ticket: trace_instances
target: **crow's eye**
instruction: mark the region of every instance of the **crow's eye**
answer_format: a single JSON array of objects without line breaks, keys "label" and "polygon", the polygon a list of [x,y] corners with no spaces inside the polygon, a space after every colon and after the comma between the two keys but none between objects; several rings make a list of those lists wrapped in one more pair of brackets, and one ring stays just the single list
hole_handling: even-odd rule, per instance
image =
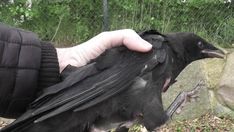
[{"label": "crow's eye", "polygon": [[200,41],[198,43],[198,47],[201,49],[205,48],[204,47],[203,43]]}]

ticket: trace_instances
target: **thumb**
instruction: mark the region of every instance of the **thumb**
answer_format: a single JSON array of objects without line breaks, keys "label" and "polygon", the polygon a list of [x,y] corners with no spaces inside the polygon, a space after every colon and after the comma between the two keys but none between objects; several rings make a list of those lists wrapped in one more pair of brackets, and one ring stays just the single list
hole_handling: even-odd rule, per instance
[{"label": "thumb", "polygon": [[129,37],[124,38],[123,43],[125,46],[131,50],[142,52],[147,52],[152,49],[152,45],[148,42],[143,39],[139,36],[137,34],[137,36],[133,38]]}]

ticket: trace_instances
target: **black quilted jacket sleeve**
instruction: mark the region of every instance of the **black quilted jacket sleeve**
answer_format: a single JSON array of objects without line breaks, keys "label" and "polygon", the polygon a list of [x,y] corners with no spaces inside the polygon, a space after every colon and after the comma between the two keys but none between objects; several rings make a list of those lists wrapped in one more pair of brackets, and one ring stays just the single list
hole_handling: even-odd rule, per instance
[{"label": "black quilted jacket sleeve", "polygon": [[14,118],[18,116],[23,113],[28,106],[35,98],[37,93],[42,89],[49,86],[59,82],[59,69],[56,51],[54,47],[49,43],[40,41],[34,33],[27,31],[6,26],[7,25],[0,24],[0,116],[10,118]]}]

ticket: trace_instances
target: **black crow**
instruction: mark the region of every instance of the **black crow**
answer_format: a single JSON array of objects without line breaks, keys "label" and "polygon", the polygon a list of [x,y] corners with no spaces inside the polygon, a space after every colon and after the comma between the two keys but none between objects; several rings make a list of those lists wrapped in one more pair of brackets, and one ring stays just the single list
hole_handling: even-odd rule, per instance
[{"label": "black crow", "polygon": [[122,46],[108,50],[90,64],[76,69],[72,69],[62,82],[48,88],[44,90],[40,97],[35,100],[29,110],[14,122],[0,131],[5,132],[81,132],[90,131],[97,126],[103,126],[106,122],[111,125],[117,122],[137,121],[145,126],[148,130],[152,130],[167,121],[170,115],[163,108],[161,96],[161,92],[165,92],[170,85],[175,82],[175,79],[182,70],[191,62],[199,59],[211,57],[222,57],[222,52],[198,36],[193,33],[177,33],[164,35],[154,30],[150,30],[139,33],[142,38],[151,43],[153,47],[151,51],[147,53],[140,53],[128,50],[127,48]]}]

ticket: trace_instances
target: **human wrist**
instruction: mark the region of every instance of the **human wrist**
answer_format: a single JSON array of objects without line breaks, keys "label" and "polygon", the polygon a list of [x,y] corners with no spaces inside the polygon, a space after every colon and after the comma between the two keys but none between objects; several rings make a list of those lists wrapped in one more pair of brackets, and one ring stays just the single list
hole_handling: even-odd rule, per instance
[{"label": "human wrist", "polygon": [[68,48],[56,48],[57,55],[58,59],[59,67],[60,71],[59,69],[60,73],[61,73],[64,68],[66,67],[69,60],[68,55],[70,54],[67,52]]},{"label": "human wrist", "polygon": [[86,64],[86,61],[84,61],[84,57],[81,57],[82,51],[82,49],[80,47],[76,46],[72,47],[66,48],[56,48],[58,59],[59,66],[60,72],[62,72],[64,68],[68,65],[70,65],[78,67],[82,66]]}]

